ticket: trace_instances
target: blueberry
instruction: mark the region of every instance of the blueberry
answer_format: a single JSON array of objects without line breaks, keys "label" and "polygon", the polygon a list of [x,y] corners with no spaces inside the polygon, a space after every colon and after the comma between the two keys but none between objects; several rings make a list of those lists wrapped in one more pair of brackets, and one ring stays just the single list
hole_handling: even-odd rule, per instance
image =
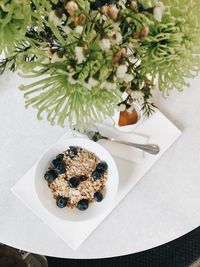
[{"label": "blueberry", "polygon": [[82,211],[86,210],[87,209],[89,205],[89,201],[86,199],[81,199],[77,204],[77,208]]},{"label": "blueberry", "polygon": [[44,176],[44,177],[47,182],[53,182],[57,177],[57,175],[54,170],[50,170],[46,172]]},{"label": "blueberry", "polygon": [[58,159],[54,159],[52,162],[52,166],[57,173],[62,174],[66,172],[66,167],[62,160],[57,158]]},{"label": "blueberry", "polygon": [[96,171],[101,173],[105,172],[108,168],[108,166],[106,162],[101,162],[99,163],[98,163],[96,167]]},{"label": "blueberry", "polygon": [[56,159],[61,160],[63,160],[64,156],[64,154],[58,154],[56,157]]},{"label": "blueberry", "polygon": [[75,157],[77,155],[78,151],[77,147],[70,146],[68,150],[67,151],[67,155],[71,158]]},{"label": "blueberry", "polygon": [[66,172],[66,167],[64,163],[61,163],[54,169],[58,172],[56,173],[63,174]]},{"label": "blueberry", "polygon": [[79,178],[81,182],[85,181],[89,178],[85,175],[81,175]]},{"label": "blueberry", "polygon": [[57,158],[57,159],[52,160],[52,166],[54,169],[58,168],[56,167],[62,163],[62,160]]},{"label": "blueberry", "polygon": [[96,181],[96,180],[100,180],[102,176],[102,174],[100,172],[96,171],[95,170],[92,174],[93,179]]},{"label": "blueberry", "polygon": [[67,206],[68,202],[68,198],[62,197],[63,196],[58,196],[56,200],[56,204],[59,208],[63,208]]},{"label": "blueberry", "polygon": [[78,187],[78,186],[80,182],[79,178],[77,177],[73,177],[68,180],[68,184],[71,188],[75,188]]},{"label": "blueberry", "polygon": [[103,200],[103,194],[100,192],[96,192],[95,191],[94,196],[95,201],[100,202]]}]

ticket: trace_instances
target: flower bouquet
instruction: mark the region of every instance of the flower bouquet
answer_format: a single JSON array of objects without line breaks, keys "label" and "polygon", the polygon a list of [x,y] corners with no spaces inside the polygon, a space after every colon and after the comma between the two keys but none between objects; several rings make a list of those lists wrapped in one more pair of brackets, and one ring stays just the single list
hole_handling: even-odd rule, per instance
[{"label": "flower bouquet", "polygon": [[0,0],[0,53],[4,53],[5,57],[0,62],[0,74],[7,70],[18,71],[19,75],[29,78],[35,78],[34,82],[20,87],[26,99],[26,107],[31,105],[38,109],[38,120],[44,113],[52,124],[57,123],[63,126],[67,123],[79,130],[83,130],[88,124],[103,120],[108,117],[112,117],[116,109],[131,112],[135,101],[140,101],[143,114],[150,115],[156,106],[150,101],[156,84],[166,97],[171,89],[176,88],[181,91],[184,87],[188,87],[187,78],[194,77],[200,69],[200,22],[199,18],[200,10],[200,1],[184,0],[165,0],[161,1],[151,0],[76,0],[72,1],[64,0]]}]

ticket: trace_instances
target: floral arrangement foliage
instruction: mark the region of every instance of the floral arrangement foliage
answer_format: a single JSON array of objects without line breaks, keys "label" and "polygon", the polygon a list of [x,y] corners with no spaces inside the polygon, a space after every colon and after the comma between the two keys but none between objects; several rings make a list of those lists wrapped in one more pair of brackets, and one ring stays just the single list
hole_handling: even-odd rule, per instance
[{"label": "floral arrangement foliage", "polygon": [[158,87],[164,94],[168,94],[169,90],[176,88],[181,91],[184,86],[189,86],[186,80],[186,78],[194,77],[200,69],[200,21],[198,15],[200,11],[200,1],[195,1],[179,0],[165,0],[165,11],[160,21],[155,19],[149,28],[149,34],[139,49],[143,49],[145,53],[138,52],[141,54],[142,66],[144,73],[149,73],[154,79],[158,74]]},{"label": "floral arrangement foliage", "polygon": [[6,54],[12,53],[15,48],[15,44],[17,40],[21,41],[24,37],[27,31],[27,27],[31,22],[31,7],[29,1],[25,0],[21,0],[3,1],[1,0],[0,3],[0,54],[4,48],[5,49]]},{"label": "floral arrangement foliage", "polygon": [[[141,101],[143,111],[148,115],[153,111],[154,105],[150,100],[154,87],[154,82],[158,77],[158,86],[165,96],[171,89],[176,88],[181,91],[184,86],[188,86],[186,79],[195,76],[200,69],[200,22],[199,18],[200,2],[188,0],[167,0],[163,1],[149,0],[138,1],[126,0],[76,0],[72,1],[64,0],[34,0],[30,1],[18,0],[0,0],[0,50],[6,54],[4,59],[0,61],[0,73],[7,69],[20,71],[20,75],[31,78],[35,78],[34,82],[20,87],[26,97],[26,106],[32,106],[38,109],[38,118],[42,119],[42,114],[46,113],[48,119],[52,124],[57,123],[64,126],[66,120],[81,131],[91,122],[101,121],[107,117],[112,117],[117,106],[120,110],[128,109],[132,110],[132,101]],[[128,102],[122,100],[122,95],[124,91],[128,96]]]}]

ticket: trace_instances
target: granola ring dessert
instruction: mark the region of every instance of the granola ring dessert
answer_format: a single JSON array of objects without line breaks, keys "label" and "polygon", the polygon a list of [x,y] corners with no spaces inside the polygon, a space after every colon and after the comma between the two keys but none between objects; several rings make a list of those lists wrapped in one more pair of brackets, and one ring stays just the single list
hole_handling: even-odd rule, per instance
[{"label": "granola ring dessert", "polygon": [[92,202],[100,202],[103,200],[105,191],[105,186],[108,179],[108,164],[100,159],[96,154],[86,149],[81,147],[69,146],[65,151],[58,155],[52,161],[50,165],[48,170],[44,173],[44,178],[47,182],[50,189],[55,200],[56,204],[59,208],[63,208],[67,207],[72,209],[76,208],[82,211],[86,210]]}]

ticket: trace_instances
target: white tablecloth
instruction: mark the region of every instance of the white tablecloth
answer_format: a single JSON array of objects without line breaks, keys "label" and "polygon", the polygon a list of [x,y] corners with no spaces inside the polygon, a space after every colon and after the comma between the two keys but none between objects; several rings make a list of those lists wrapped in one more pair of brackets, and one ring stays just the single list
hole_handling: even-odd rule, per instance
[{"label": "white tablecloth", "polygon": [[113,212],[78,250],[74,251],[70,249],[35,215],[18,200],[14,196],[9,190],[25,172],[33,166],[40,154],[65,133],[66,129],[49,125],[47,121],[38,122],[35,118],[35,111],[31,109],[25,110],[23,106],[24,100],[21,92],[16,89],[21,79],[12,74],[4,74],[0,79],[0,203],[0,242],[33,252],[57,257],[72,258],[102,258],[123,255],[142,251],[162,244],[187,233],[200,225],[200,198],[199,194],[200,182],[200,93],[199,88],[200,76],[191,81],[191,88],[187,89],[182,93],[174,92],[166,101],[158,94],[155,98],[155,102],[162,112],[176,125],[183,131],[183,135],[167,152],[139,183],[134,188]]}]

